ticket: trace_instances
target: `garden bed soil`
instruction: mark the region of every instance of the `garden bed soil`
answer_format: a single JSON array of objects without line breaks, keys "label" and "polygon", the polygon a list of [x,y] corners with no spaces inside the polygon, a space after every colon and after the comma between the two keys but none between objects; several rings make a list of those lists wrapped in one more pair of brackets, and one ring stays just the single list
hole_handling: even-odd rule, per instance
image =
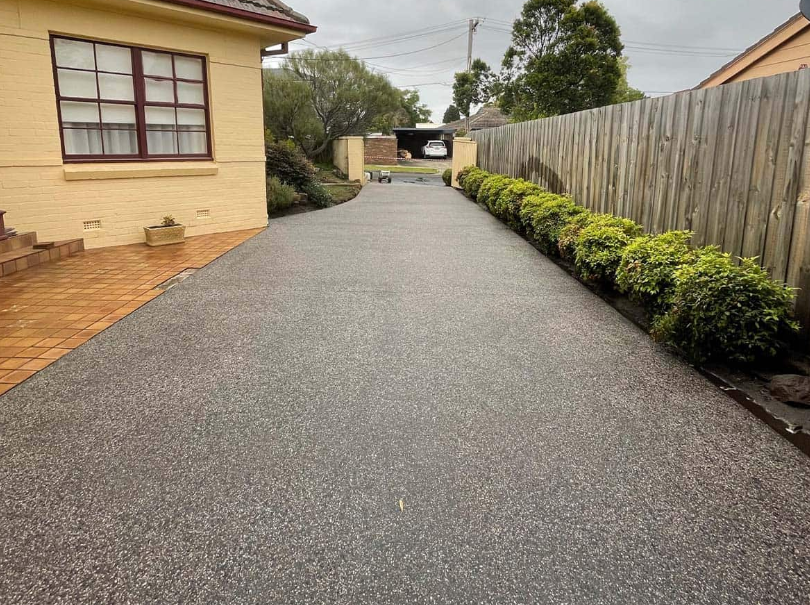
[{"label": "garden bed soil", "polygon": [[[287,208],[271,214],[267,217],[270,219],[280,218],[286,216],[310,212],[324,209],[307,202],[298,202]],[[335,189],[353,189],[353,192],[346,192],[346,195],[333,195],[333,205],[339,205],[355,198],[361,191],[359,184],[353,184],[351,185],[338,185],[327,187],[331,194]]]}]

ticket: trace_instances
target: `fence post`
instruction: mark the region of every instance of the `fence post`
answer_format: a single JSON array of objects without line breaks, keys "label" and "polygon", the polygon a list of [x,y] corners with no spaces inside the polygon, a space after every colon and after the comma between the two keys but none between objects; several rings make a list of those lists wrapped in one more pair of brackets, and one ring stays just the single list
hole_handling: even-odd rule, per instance
[{"label": "fence post", "polygon": [[351,181],[358,181],[364,184],[364,174],[365,142],[363,137],[359,136],[343,136],[334,141],[333,146],[333,162],[335,166],[342,173]]},{"label": "fence post", "polygon": [[452,186],[455,188],[460,188],[457,178],[460,171],[467,166],[477,166],[477,142],[469,138],[455,138],[453,144],[452,179]]}]

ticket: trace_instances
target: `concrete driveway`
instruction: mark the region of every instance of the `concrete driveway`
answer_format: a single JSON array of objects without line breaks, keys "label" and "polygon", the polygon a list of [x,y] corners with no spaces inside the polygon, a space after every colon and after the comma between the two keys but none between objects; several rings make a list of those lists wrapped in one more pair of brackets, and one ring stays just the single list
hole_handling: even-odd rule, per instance
[{"label": "concrete driveway", "polygon": [[793,604],[806,603],[810,582],[810,464],[803,455],[681,363],[480,208],[448,188],[368,186],[357,200],[329,210],[287,217],[0,398],[0,600],[4,603],[316,603]]}]

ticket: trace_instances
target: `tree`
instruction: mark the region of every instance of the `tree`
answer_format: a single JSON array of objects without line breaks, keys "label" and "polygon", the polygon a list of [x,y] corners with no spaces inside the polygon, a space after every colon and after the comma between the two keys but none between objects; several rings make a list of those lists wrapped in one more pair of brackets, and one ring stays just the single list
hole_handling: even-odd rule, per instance
[{"label": "tree", "polygon": [[455,105],[451,104],[447,109],[444,114],[443,119],[443,124],[447,124],[459,120],[461,117],[460,113],[458,109]]},{"label": "tree", "polygon": [[372,123],[370,127],[371,131],[379,131],[384,134],[391,134],[393,128],[398,127],[415,127],[417,123],[429,121],[433,112],[425,105],[420,102],[420,97],[417,90],[405,89],[401,90],[397,89],[396,92],[399,96],[399,103],[395,110],[377,117]]},{"label": "tree", "polygon": [[455,105],[462,116],[469,117],[472,106],[489,102],[492,98],[494,90],[494,85],[496,78],[489,66],[482,59],[475,59],[472,63],[469,71],[455,73],[453,89],[453,99]]},{"label": "tree", "polygon": [[313,108],[310,88],[306,83],[298,80],[290,70],[263,70],[263,91],[265,126],[274,138],[279,141],[292,140],[302,149],[318,147],[323,141],[323,128]]},{"label": "tree", "polygon": [[628,57],[622,57],[620,60],[621,77],[612,101],[615,104],[637,101],[646,98],[646,95],[641,91],[630,86],[628,82],[627,75],[630,66]]},{"label": "tree", "polygon": [[417,123],[422,123],[429,122],[433,112],[424,104],[422,104],[418,90],[412,89],[405,89],[399,91],[401,98],[400,103],[403,110],[407,117],[405,121],[397,125],[401,126],[414,128]]},{"label": "tree", "polygon": [[[402,95],[385,76],[370,71],[364,63],[342,51],[316,51],[311,49],[294,54],[287,59],[281,77],[287,80],[280,82],[271,75],[265,96],[266,120],[271,131],[280,138],[292,137],[310,158],[317,156],[326,151],[335,139],[347,135],[364,135],[380,116],[395,113],[401,106]],[[317,124],[318,133],[314,132],[313,124]]]},{"label": "tree", "polygon": [[618,25],[602,5],[593,0],[577,5],[576,0],[528,0],[513,27],[512,42],[504,57],[500,100],[501,108],[512,114],[517,121],[573,112],[610,104],[614,98],[621,79],[620,57],[623,49]]}]

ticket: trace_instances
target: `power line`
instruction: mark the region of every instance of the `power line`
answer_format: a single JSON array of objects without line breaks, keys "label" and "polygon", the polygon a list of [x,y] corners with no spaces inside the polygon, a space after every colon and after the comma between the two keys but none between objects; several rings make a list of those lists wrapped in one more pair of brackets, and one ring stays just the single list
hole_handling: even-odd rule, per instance
[{"label": "power line", "polygon": [[[437,48],[445,45],[467,35],[467,30],[442,42],[423,48],[411,51],[371,57],[352,57],[362,61],[396,57],[405,56],[416,54]],[[340,61],[343,60],[339,58],[323,57],[294,57],[295,60],[317,62],[315,61],[330,62]]]},{"label": "power line", "polygon": [[463,26],[463,20],[447,22],[443,24],[411,30],[388,36],[377,37],[353,42],[341,43],[326,46],[326,48],[340,48],[356,50],[363,48],[370,48],[376,46],[390,45],[393,43],[405,41],[453,30]]}]

